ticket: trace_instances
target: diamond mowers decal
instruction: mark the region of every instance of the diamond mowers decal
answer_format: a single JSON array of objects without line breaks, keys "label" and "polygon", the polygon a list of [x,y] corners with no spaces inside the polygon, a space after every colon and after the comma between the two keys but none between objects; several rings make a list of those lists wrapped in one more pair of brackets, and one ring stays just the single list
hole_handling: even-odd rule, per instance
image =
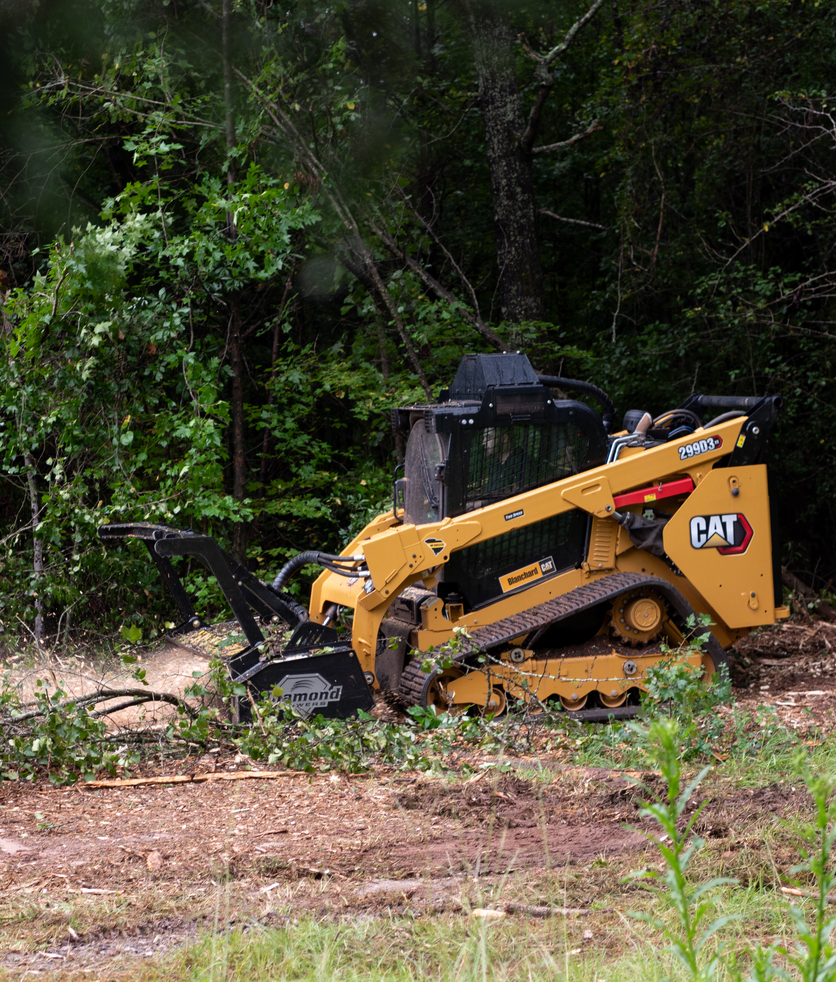
[{"label": "diamond mowers decal", "polygon": [[307,718],[314,714],[316,710],[324,708],[330,703],[339,701],[342,697],[343,685],[333,685],[318,673],[303,674],[286,676],[276,685],[282,689],[282,699],[289,699],[293,707],[303,718]]}]

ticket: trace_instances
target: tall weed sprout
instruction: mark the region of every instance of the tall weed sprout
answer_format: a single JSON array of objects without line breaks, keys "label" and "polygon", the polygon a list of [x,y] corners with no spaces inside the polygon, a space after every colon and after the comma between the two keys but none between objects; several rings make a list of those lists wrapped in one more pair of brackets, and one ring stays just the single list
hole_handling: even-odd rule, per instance
[{"label": "tall weed sprout", "polygon": [[650,754],[661,772],[667,787],[666,798],[645,805],[639,816],[652,818],[658,824],[661,834],[649,836],[658,848],[665,863],[665,871],[646,870],[636,875],[661,884],[650,888],[675,914],[674,925],[648,914],[636,915],[661,931],[669,943],[669,948],[693,982],[712,982],[718,975],[723,949],[719,946],[709,953],[706,946],[713,936],[734,918],[727,916],[708,921],[712,905],[707,895],[714,887],[735,882],[727,878],[716,877],[700,885],[691,884],[686,874],[694,855],[705,843],[694,832],[694,826],[702,811],[702,807],[695,809],[683,827],[681,819],[692,796],[711,768],[706,765],[684,789],[681,762],[681,727],[677,719],[667,718],[654,721],[647,730],[636,725],[637,730],[646,737]]},{"label": "tall weed sprout", "polygon": [[756,944],[725,959],[726,947],[723,942],[710,943],[719,930],[738,918],[735,914],[710,919],[712,904],[708,894],[717,887],[737,885],[736,880],[718,876],[700,884],[691,883],[688,871],[695,854],[706,844],[694,831],[704,806],[696,807],[686,819],[689,802],[711,769],[707,765],[686,785],[681,763],[687,752],[687,735],[677,719],[665,718],[654,721],[649,727],[633,724],[634,731],[646,742],[649,755],[662,774],[667,794],[641,808],[640,817],[654,819],[659,832],[648,834],[665,862],[663,871],[640,870],[634,876],[654,882],[651,889],[673,915],[672,921],[648,914],[634,915],[656,928],[669,941],[669,949],[691,982],[714,982],[718,977],[736,982],[772,982],[776,980],[798,980],[802,982],[834,982],[836,978],[836,953],[831,940],[836,923],[836,915],[828,912],[831,892],[836,886],[833,857],[836,834],[836,777],[812,773],[808,756],[800,753],[795,766],[810,791],[815,809],[815,821],[802,830],[807,844],[800,863],[791,870],[793,874],[811,874],[815,884],[809,894],[813,905],[811,916],[798,904],[788,905],[788,913],[796,936],[793,946]]},{"label": "tall weed sprout", "polygon": [[797,936],[795,948],[789,955],[789,961],[798,971],[798,977],[805,982],[830,982],[836,978],[836,953],[830,940],[836,923],[836,914],[828,915],[827,908],[831,891],[836,881],[833,870],[833,848],[836,837],[836,780],[833,775],[813,775],[807,757],[801,754],[798,759],[798,768],[813,798],[815,809],[815,824],[803,830],[808,846],[802,862],[792,869],[794,873],[811,873],[815,880],[813,917],[809,922],[800,906],[793,904],[789,910]]}]

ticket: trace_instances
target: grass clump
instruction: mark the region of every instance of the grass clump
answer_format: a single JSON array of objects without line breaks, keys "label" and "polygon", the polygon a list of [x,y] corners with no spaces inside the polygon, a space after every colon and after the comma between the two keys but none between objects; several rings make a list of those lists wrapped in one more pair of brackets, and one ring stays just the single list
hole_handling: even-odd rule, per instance
[{"label": "grass clump", "polygon": [[558,921],[539,922],[508,918],[488,922],[461,914],[421,918],[388,916],[324,923],[308,917],[278,929],[257,929],[204,938],[199,944],[141,972],[135,982],[220,982],[226,980],[308,982],[426,982],[429,978],[445,982],[553,982],[556,978],[576,982],[660,982],[671,965],[667,956],[648,957],[635,945],[613,960],[598,952],[582,949],[584,942],[568,937],[564,924]]}]

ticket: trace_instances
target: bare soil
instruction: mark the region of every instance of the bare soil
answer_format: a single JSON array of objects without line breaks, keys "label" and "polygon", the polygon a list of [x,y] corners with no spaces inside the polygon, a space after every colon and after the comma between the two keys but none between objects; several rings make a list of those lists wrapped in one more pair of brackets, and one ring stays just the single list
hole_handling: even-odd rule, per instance
[{"label": "bare soil", "polygon": [[[148,689],[182,696],[185,689],[208,672],[208,659],[203,655],[179,643],[166,643],[160,647],[139,652],[135,663],[126,667],[112,659],[101,661],[82,656],[65,659],[53,656],[47,661],[41,660],[30,666],[8,665],[7,669],[15,679],[22,702],[31,701],[34,697],[40,680],[52,690],[60,683],[69,698],[79,697],[103,689],[142,688],[142,682],[133,677],[134,670],[144,670]],[[151,702],[110,713],[107,720],[115,728],[163,721],[175,713],[174,706],[164,702]],[[98,710],[106,711],[127,701],[123,696],[97,705]]]},{"label": "bare soil", "polygon": [[[514,772],[481,771],[476,777],[454,780],[381,770],[372,775],[285,775],[278,778],[223,780],[219,777],[258,767],[232,754],[157,758],[138,769],[143,774],[213,774],[209,782],[98,789],[5,783],[0,786],[0,966],[15,976],[59,972],[64,977],[124,978],[136,961],[195,939],[202,928],[284,922],[307,913],[330,917],[457,911],[506,899],[583,908],[607,907],[637,888],[620,882],[622,875],[642,864],[647,842],[637,810],[655,776],[573,766],[569,750],[546,757],[509,760]],[[772,706],[783,721],[814,740],[831,726],[836,700],[836,626],[788,624],[762,631],[737,645],[732,668],[740,704]],[[702,797],[707,803],[699,824],[713,851],[732,869],[745,853],[756,857],[764,823],[808,809],[807,793],[783,783],[765,788],[736,788],[718,781]],[[181,691],[204,666],[199,657],[172,645],[147,655],[144,664],[152,687]],[[132,709],[112,725],[134,724],[138,711]],[[488,763],[488,758],[470,755],[470,764]],[[554,896],[557,871],[561,893]]]}]

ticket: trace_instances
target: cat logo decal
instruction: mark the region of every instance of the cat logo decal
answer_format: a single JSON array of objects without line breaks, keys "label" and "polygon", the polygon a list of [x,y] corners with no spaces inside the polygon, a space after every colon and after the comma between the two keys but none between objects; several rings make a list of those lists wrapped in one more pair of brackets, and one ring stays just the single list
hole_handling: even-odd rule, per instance
[{"label": "cat logo decal", "polygon": [[740,555],[746,551],[753,536],[753,529],[743,514],[730,514],[695,516],[690,519],[690,534],[691,544],[694,549],[716,548],[720,555]]}]

